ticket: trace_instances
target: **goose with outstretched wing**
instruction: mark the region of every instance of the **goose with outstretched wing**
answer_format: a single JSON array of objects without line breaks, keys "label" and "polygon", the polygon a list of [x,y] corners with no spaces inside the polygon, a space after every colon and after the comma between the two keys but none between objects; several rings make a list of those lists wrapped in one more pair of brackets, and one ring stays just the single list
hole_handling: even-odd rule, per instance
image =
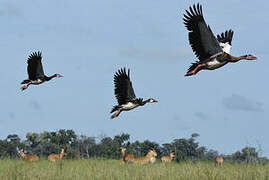
[{"label": "goose with outstretched wing", "polygon": [[237,57],[233,56],[229,54],[230,47],[226,45],[227,41],[230,46],[233,34],[233,31],[226,32],[218,36],[218,40],[214,35],[210,27],[206,24],[204,19],[202,10],[202,6],[198,3],[197,5],[194,5],[188,9],[184,15],[183,21],[186,27],[189,32],[189,42],[195,54],[199,61],[195,62],[189,67],[188,72],[184,75],[187,76],[195,75],[195,74],[202,70],[213,70],[221,67],[225,65],[230,62],[234,63],[239,61],[243,59],[248,60],[255,60],[258,58],[250,54],[245,55]]},{"label": "goose with outstretched wing", "polygon": [[114,76],[115,94],[117,101],[118,101],[118,105],[114,106],[111,111],[110,113],[116,112],[111,116],[111,119],[118,117],[121,112],[124,111],[128,111],[133,109],[139,106],[142,106],[146,104],[147,103],[153,103],[158,102],[158,101],[152,98],[146,99],[148,100],[144,100],[141,98],[137,98],[135,94],[134,90],[132,86],[132,83],[130,79],[130,69],[128,69],[128,74],[126,73],[126,69],[124,68],[117,71]]},{"label": "goose with outstretched wing", "polygon": [[31,85],[38,85],[45,82],[57,77],[58,78],[63,76],[59,74],[55,74],[51,76],[46,76],[44,73],[42,64],[41,59],[42,61],[42,56],[41,52],[33,52],[29,57],[27,61],[28,67],[27,65],[28,79],[25,80],[20,83],[25,85],[21,87],[21,90],[25,90],[26,89]]}]

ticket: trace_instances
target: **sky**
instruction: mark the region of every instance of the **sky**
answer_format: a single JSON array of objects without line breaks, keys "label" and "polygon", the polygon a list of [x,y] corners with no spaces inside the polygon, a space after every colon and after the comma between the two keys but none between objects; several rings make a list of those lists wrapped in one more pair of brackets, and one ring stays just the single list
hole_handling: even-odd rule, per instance
[{"label": "sky", "polygon": [[[198,142],[210,149],[214,149],[224,154],[231,153],[250,145],[259,148],[261,155],[269,157],[268,130],[269,100],[268,96],[269,86],[266,77],[269,65],[268,40],[269,15],[268,8],[269,2],[264,0],[258,1],[244,1],[235,0],[217,1],[175,0],[165,1],[161,0],[133,1],[117,0],[111,1],[63,0],[53,1],[30,0],[26,1],[14,0],[0,0],[0,49],[1,55],[0,80],[1,84],[0,105],[0,138],[4,139],[8,134],[17,134],[24,139],[26,132],[34,132],[53,131],[61,129],[73,129],[77,134],[97,137],[101,135],[113,136],[120,133],[130,133],[132,141],[137,140],[143,141],[147,139],[160,143],[172,142],[175,138],[188,138],[193,133],[199,133]],[[235,56],[247,54],[252,54],[258,57],[258,61],[242,61],[238,63],[230,64],[214,71],[200,71],[197,76],[183,77],[189,66],[196,58],[188,42],[188,33],[183,23],[183,13],[191,5],[199,2],[203,7],[204,18],[214,33],[218,34],[229,29],[234,30],[231,54]],[[158,99],[158,103],[148,104],[128,112],[124,112],[116,119],[110,120],[110,111],[113,105],[117,104],[114,94],[113,76],[115,72],[122,67],[131,68],[131,78],[137,97]],[[54,79],[38,86],[31,86],[25,91],[20,91],[20,82],[28,77],[26,70],[26,60],[33,51],[42,51],[43,57],[43,67],[46,74],[51,75],[57,72],[65,76],[60,79]]]}]

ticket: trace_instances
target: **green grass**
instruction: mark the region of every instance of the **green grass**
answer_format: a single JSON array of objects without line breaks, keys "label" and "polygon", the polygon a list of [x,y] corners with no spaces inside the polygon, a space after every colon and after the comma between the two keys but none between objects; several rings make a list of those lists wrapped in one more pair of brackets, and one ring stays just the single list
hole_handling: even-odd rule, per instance
[{"label": "green grass", "polygon": [[226,163],[221,167],[215,167],[214,163],[208,162],[200,162],[196,163],[188,162],[165,164],[158,162],[154,164],[139,165],[137,164],[122,164],[116,160],[94,159],[70,160],[64,160],[53,163],[46,160],[41,160],[37,162],[28,162],[21,160],[16,160],[6,159],[4,160],[0,160],[0,180],[19,180],[23,179],[27,180],[38,179],[50,180],[55,179],[61,180],[65,179],[76,180],[85,180],[89,179],[100,180],[146,180],[173,180],[177,179],[190,180],[216,180],[214,179],[223,180],[269,180],[269,165],[264,166],[257,164],[248,165],[246,164]]}]

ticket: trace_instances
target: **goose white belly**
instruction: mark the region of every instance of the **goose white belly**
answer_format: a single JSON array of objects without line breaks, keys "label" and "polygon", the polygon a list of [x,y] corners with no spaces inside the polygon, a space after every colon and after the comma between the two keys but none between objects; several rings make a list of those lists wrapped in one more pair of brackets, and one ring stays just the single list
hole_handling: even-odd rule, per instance
[{"label": "goose white belly", "polygon": [[127,111],[135,108],[139,106],[138,104],[135,104],[131,102],[127,102],[129,103],[122,105],[123,110]]},{"label": "goose white belly", "polygon": [[36,79],[38,80],[33,80],[32,79],[31,84],[37,85],[42,83],[45,82],[40,79]]},{"label": "goose white belly", "polygon": [[215,57],[215,59],[208,62],[207,61],[207,65],[206,69],[213,70],[223,66],[224,65],[228,63],[225,61],[222,62],[218,61]]}]

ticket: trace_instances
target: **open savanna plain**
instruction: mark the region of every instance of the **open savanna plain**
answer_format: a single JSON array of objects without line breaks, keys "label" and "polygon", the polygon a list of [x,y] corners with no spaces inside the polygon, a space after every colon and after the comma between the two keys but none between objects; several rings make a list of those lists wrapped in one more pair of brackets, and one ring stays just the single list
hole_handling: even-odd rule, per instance
[{"label": "open savanna plain", "polygon": [[57,179],[61,180],[65,179],[76,180],[74,179],[82,180],[86,179],[101,180],[159,180],[157,179],[166,180],[173,180],[177,179],[190,180],[206,180],[210,179],[229,180],[265,180],[269,179],[269,165],[236,163],[224,163],[222,167],[215,166],[213,162],[188,162],[164,164],[158,161],[153,164],[147,164],[143,165],[137,164],[121,164],[118,160],[96,159],[65,160],[54,163],[44,159],[36,162],[29,162],[22,160],[4,159],[0,161],[0,179],[3,180],[7,179],[18,180],[23,179],[27,180],[38,179]]}]

